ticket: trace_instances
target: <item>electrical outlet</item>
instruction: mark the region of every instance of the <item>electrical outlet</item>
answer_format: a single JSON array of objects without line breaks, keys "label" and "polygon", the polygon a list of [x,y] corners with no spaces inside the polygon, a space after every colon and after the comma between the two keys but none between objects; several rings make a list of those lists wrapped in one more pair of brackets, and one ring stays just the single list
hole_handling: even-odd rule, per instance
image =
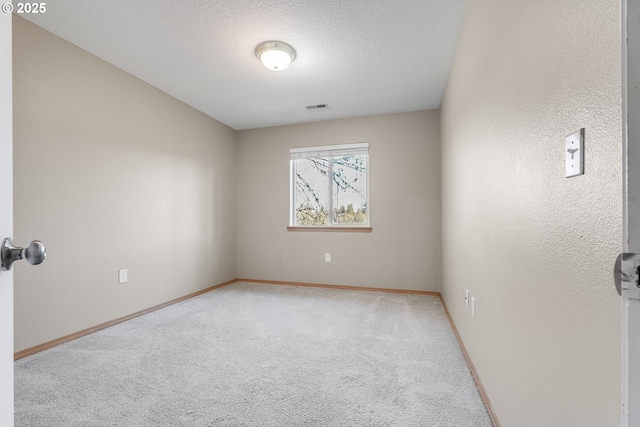
[{"label": "electrical outlet", "polygon": [[465,292],[465,303],[468,308],[469,306],[469,292],[468,288]]},{"label": "electrical outlet", "polygon": [[128,280],[128,271],[127,269],[123,269],[118,271],[118,282],[119,284],[126,283]]},{"label": "electrical outlet", "polygon": [[471,312],[473,317],[477,316],[476,315],[476,301],[475,297],[471,297]]},{"label": "electrical outlet", "polygon": [[325,262],[331,262],[331,253],[325,253]]}]

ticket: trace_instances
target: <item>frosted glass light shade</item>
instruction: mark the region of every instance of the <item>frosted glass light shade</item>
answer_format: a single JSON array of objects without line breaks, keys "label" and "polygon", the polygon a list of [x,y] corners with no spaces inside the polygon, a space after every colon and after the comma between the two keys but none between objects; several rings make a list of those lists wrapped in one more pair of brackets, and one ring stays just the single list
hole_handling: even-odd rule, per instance
[{"label": "frosted glass light shade", "polygon": [[270,70],[275,71],[281,71],[287,68],[296,57],[295,50],[290,46],[282,42],[272,41],[270,42],[265,42],[257,46],[255,52],[256,56],[260,59],[264,66]]}]

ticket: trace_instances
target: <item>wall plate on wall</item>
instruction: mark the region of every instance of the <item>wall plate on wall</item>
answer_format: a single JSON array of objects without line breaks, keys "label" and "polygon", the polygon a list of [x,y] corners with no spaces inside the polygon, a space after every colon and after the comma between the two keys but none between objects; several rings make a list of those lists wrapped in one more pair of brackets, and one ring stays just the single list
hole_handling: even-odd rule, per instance
[{"label": "wall plate on wall", "polygon": [[565,150],[566,172],[566,177],[572,177],[584,174],[584,128],[583,128],[575,132],[565,138]]}]

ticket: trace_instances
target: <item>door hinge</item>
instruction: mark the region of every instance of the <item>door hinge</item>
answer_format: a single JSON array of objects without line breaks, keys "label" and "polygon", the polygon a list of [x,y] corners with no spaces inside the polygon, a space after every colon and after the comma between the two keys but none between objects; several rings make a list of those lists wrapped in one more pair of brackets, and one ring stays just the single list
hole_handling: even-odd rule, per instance
[{"label": "door hinge", "polygon": [[614,270],[614,278],[617,291],[622,297],[633,299],[640,300],[640,254],[630,253],[622,253],[617,258]]}]

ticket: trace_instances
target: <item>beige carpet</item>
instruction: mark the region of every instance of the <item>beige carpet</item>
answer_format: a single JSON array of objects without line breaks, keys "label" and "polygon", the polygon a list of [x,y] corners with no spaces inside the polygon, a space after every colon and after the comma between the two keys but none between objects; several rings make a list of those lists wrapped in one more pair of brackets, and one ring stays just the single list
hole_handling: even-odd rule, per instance
[{"label": "beige carpet", "polygon": [[241,283],[236,283],[15,362],[16,427],[135,426],[188,426],[192,427],[238,426],[491,426],[490,420],[438,298],[427,296]]}]

